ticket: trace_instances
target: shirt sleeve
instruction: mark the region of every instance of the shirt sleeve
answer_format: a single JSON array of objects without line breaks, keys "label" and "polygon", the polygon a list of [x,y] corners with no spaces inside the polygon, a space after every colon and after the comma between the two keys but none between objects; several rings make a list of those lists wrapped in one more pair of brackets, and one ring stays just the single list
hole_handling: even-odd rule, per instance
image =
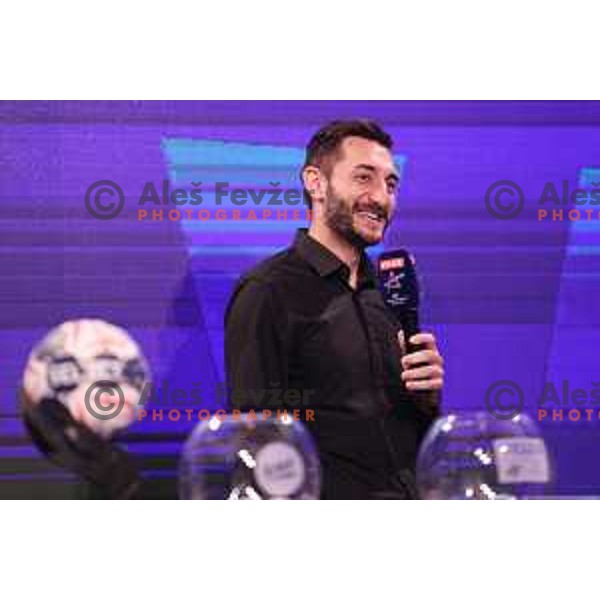
[{"label": "shirt sleeve", "polygon": [[233,294],[225,315],[225,363],[229,406],[246,410],[253,409],[274,408],[268,405],[269,390],[286,390],[288,382],[288,356],[287,313],[268,282],[252,278],[241,280]]}]

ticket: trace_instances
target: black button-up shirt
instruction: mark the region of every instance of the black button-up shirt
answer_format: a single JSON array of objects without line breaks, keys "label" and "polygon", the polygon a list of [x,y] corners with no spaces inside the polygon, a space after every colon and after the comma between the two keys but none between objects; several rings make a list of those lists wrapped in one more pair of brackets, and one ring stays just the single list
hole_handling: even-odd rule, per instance
[{"label": "black button-up shirt", "polygon": [[[415,495],[413,473],[419,443],[436,412],[415,393],[408,393],[401,381],[401,350],[397,339],[398,323],[385,304],[377,283],[372,265],[364,253],[361,258],[356,290],[349,285],[350,268],[304,230],[300,230],[292,247],[262,262],[239,281],[227,309],[225,320],[225,354],[228,388],[233,406],[245,409],[297,409],[316,441],[321,459],[324,498],[410,497]],[[281,393],[265,393],[265,390],[285,390]],[[307,408],[315,412],[306,420]]]}]

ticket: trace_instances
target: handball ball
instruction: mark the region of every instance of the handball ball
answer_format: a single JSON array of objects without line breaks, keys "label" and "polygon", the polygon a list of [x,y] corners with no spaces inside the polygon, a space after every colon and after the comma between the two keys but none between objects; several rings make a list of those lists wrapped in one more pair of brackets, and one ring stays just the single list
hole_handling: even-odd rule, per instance
[{"label": "handball ball", "polygon": [[147,363],[137,344],[125,330],[102,320],[85,319],[66,322],[51,330],[33,349],[28,359],[23,378],[24,403],[36,404],[46,398],[53,398],[64,404],[74,419],[83,424],[104,438],[108,438],[117,431],[125,428],[137,419],[141,393],[150,376]]}]

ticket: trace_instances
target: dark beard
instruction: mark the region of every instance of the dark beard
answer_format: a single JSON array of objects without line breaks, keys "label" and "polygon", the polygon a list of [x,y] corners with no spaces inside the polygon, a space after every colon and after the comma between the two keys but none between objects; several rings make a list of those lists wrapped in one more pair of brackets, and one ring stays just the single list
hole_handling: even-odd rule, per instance
[{"label": "dark beard", "polygon": [[[351,207],[340,198],[332,188],[327,193],[324,216],[326,225],[354,247],[360,250],[378,243],[364,239],[355,229],[353,225],[353,212],[358,207]],[[369,204],[361,207],[362,209],[367,208],[379,213],[382,211],[376,206]],[[382,214],[387,220],[387,216]]]}]

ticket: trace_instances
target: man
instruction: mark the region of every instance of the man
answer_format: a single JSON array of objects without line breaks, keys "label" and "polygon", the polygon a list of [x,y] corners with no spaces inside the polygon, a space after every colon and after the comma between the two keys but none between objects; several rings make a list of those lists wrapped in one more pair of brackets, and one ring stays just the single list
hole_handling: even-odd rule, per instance
[{"label": "man", "polygon": [[276,408],[303,409],[300,414],[306,416],[308,406],[315,416],[304,421],[316,439],[322,466],[323,498],[415,498],[414,471],[419,442],[439,410],[439,394],[443,381],[443,362],[432,334],[416,334],[410,342],[419,345],[419,351],[404,356],[404,343],[393,315],[386,306],[364,249],[380,242],[394,212],[399,179],[391,154],[392,140],[376,123],[369,121],[337,121],[321,129],[309,142],[302,174],[306,198],[313,215],[309,230],[299,230],[293,246],[261,263],[239,281],[226,312],[225,354],[228,385],[235,405],[245,409],[267,407],[256,402],[261,390],[279,389],[297,392],[277,395],[285,400]]}]

